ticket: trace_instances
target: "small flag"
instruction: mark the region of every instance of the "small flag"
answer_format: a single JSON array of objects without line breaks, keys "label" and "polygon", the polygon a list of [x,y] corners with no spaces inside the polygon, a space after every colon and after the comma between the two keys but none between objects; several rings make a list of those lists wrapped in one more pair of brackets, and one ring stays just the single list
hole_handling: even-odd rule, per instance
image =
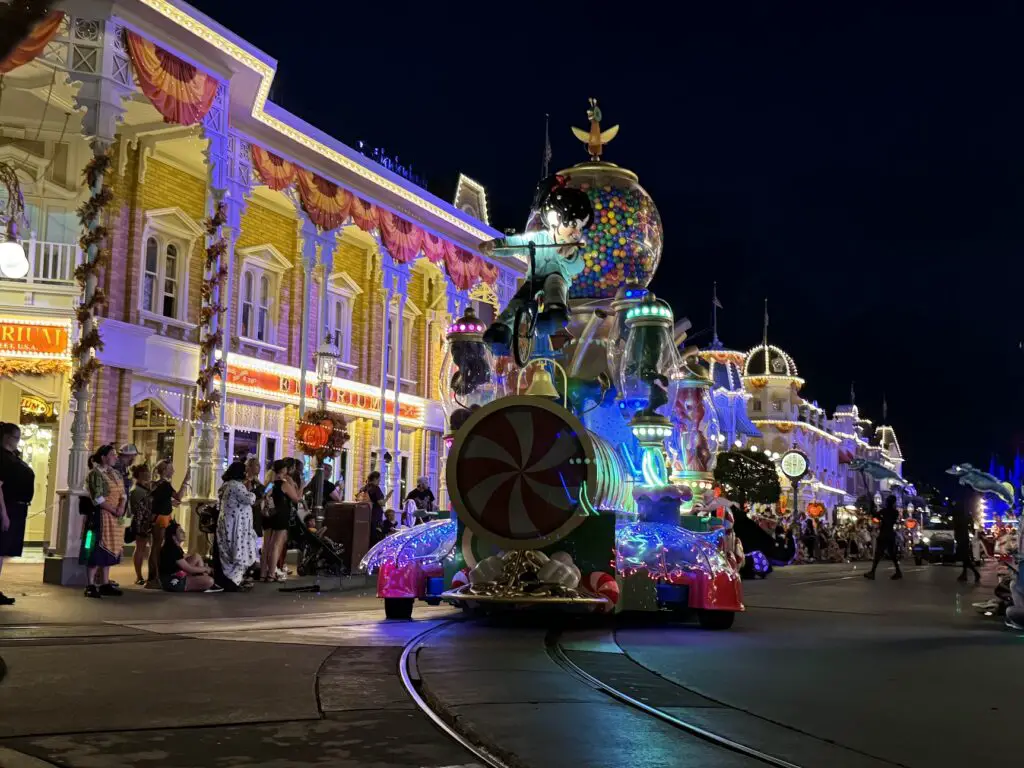
[{"label": "small flag", "polygon": [[717,308],[724,308],[722,304],[717,296],[717,283],[714,284],[713,301],[713,305]]},{"label": "small flag", "polygon": [[545,113],[545,140],[543,161],[542,168],[542,178],[547,178],[549,174],[549,166],[553,155],[550,141],[549,130],[549,115]]}]

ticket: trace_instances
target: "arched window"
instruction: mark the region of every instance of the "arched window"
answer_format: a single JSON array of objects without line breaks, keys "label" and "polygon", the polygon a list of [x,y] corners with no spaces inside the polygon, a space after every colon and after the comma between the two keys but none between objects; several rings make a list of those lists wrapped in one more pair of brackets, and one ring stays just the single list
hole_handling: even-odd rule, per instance
[{"label": "arched window", "polygon": [[266,274],[260,275],[260,293],[259,300],[258,319],[256,333],[256,339],[260,341],[269,341],[269,335],[270,295],[270,279]]},{"label": "arched window", "polygon": [[156,238],[150,237],[146,242],[143,289],[143,310],[156,313],[156,289],[159,278],[158,252],[159,248]]},{"label": "arched window", "polygon": [[254,305],[253,306],[254,278],[252,271],[247,271],[244,273],[243,284],[241,314],[241,335],[244,337],[252,337],[253,331]]},{"label": "arched window", "polygon": [[163,317],[177,317],[178,273],[178,248],[170,242],[166,247],[162,309]]}]

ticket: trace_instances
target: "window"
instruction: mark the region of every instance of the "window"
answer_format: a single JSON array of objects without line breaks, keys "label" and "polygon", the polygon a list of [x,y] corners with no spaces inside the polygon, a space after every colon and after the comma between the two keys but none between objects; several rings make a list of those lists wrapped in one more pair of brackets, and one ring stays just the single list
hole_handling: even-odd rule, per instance
[{"label": "window", "polygon": [[191,252],[196,241],[203,232],[202,227],[177,208],[146,211],[144,230],[139,308],[145,315],[187,323],[188,272]]},{"label": "window", "polygon": [[755,412],[761,412],[762,406],[760,399],[754,398],[752,401],[753,408],[751,409]]},{"label": "window", "polygon": [[782,400],[778,399],[772,399],[772,410],[775,412],[782,412],[784,404]]},{"label": "window", "polygon": [[182,261],[179,257],[179,246],[173,242],[162,243],[156,236],[147,237],[145,251],[142,300],[142,309],[147,312],[169,318],[180,319],[178,312],[179,286],[184,276],[180,273]]},{"label": "window", "polygon": [[274,343],[274,320],[277,308],[274,298],[278,277],[258,267],[246,267],[244,271],[240,321],[240,335],[244,338],[266,343]]},{"label": "window", "polygon": [[412,380],[414,376],[414,364],[416,353],[413,342],[413,332],[417,317],[423,313],[407,299],[405,303],[405,309],[401,331],[401,340],[398,339],[398,304],[394,306],[389,315],[386,336],[387,341],[388,371],[389,378],[393,378],[397,367],[397,354],[399,347],[402,352],[402,363],[401,378],[407,380]]},{"label": "window", "polygon": [[273,346],[276,340],[276,327],[280,309],[280,298],[283,274],[292,265],[272,245],[264,245],[239,250],[237,254],[242,258],[242,269],[239,302],[238,333],[243,339]]},{"label": "window", "polygon": [[327,314],[324,325],[339,356],[339,364],[352,369],[351,360],[353,307],[356,298],[363,290],[343,271],[336,271],[330,275],[327,285]]}]

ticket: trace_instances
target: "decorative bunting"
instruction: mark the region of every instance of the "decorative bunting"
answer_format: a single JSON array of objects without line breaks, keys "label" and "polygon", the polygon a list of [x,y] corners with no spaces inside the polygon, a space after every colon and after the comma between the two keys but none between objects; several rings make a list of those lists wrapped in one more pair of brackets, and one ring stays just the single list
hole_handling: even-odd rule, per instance
[{"label": "decorative bunting", "polygon": [[492,285],[497,279],[499,269],[476,255],[461,249],[440,236],[424,231],[421,227],[397,214],[354,195],[346,189],[312,172],[298,166],[254,144],[251,153],[254,169],[264,185],[280,192],[296,182],[300,204],[313,223],[326,232],[335,229],[350,219],[353,225],[368,233],[379,233],[384,246],[397,263],[408,263],[421,254],[434,264],[443,262],[448,275],[460,290],[468,290],[478,279]]},{"label": "decorative bunting", "polygon": [[302,206],[313,222],[322,230],[327,231],[335,229],[343,224],[348,218],[353,196],[345,189],[305,169],[299,168],[297,171],[299,195]]},{"label": "decorative bunting", "polygon": [[167,122],[185,125],[192,125],[200,122],[212,106],[218,87],[216,79],[131,31],[126,31],[127,49],[142,91]]},{"label": "decorative bunting", "polygon": [[448,275],[457,289],[465,291],[471,288],[478,276],[480,259],[474,255],[460,248],[455,247],[445,254],[445,264]]},{"label": "decorative bunting", "polygon": [[53,11],[34,26],[32,30],[7,57],[0,61],[0,75],[5,74],[19,67],[32,61],[42,53],[46,46],[55,36],[59,30],[64,16],[63,11]]},{"label": "decorative bunting", "polygon": [[377,216],[382,242],[395,261],[399,263],[406,263],[412,261],[421,251],[423,247],[423,233],[421,229],[410,222],[385,209],[377,207]]},{"label": "decorative bunting", "polygon": [[280,191],[285,189],[295,182],[297,175],[297,170],[294,164],[252,143],[251,148],[251,156],[254,167],[264,185],[273,190]]},{"label": "decorative bunting", "polygon": [[376,206],[360,198],[356,197],[352,201],[350,212],[354,224],[362,230],[366,232],[372,232],[378,228],[378,219]]}]

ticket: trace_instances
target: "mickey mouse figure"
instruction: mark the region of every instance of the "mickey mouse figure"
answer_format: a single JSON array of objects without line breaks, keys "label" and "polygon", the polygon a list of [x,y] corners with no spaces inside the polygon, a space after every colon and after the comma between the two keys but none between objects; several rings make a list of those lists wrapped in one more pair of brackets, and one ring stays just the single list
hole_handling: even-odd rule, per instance
[{"label": "mickey mouse figure", "polygon": [[533,209],[539,213],[543,230],[512,235],[482,243],[479,248],[482,253],[492,256],[496,250],[530,260],[530,244],[534,244],[533,274],[527,274],[527,279],[483,337],[497,355],[508,355],[513,335],[513,324],[516,311],[534,297],[530,294],[539,287],[544,291],[544,309],[537,317],[537,332],[548,335],[567,325],[569,316],[567,305],[569,288],[575,276],[583,272],[585,265],[580,249],[583,232],[593,219],[593,207],[585,191],[568,187],[568,176],[554,175],[542,181],[537,189]]}]

